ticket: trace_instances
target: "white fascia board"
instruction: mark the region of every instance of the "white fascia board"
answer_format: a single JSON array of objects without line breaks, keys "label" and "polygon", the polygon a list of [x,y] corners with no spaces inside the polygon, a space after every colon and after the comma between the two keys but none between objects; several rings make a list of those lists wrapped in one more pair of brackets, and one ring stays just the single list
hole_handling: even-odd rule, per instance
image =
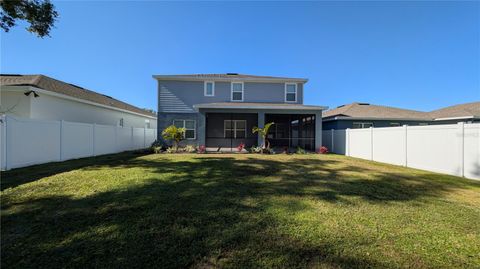
[{"label": "white fascia board", "polygon": [[[61,94],[54,92],[41,89],[36,87],[30,86],[9,86],[13,88],[7,88],[4,90],[13,91],[19,91],[32,90],[38,93],[44,94],[60,98],[77,102],[91,105],[108,109],[118,111],[135,115],[152,119],[158,119],[155,117],[146,115],[123,109],[117,108],[110,106],[101,104],[78,98],[72,97],[67,95]],[[8,87],[6,86],[2,86],[2,90],[3,88],[4,87]]]},{"label": "white fascia board", "polygon": [[451,120],[470,119],[473,119],[480,118],[480,117],[476,116],[462,116],[458,117],[453,117],[439,118],[435,118],[434,121],[438,121]]}]

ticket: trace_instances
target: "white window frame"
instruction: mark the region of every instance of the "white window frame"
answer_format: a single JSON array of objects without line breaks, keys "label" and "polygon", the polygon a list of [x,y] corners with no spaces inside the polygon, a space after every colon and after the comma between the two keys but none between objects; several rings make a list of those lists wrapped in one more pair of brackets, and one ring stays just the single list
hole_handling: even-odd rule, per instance
[{"label": "white window frame", "polygon": [[120,118],[118,122],[118,127],[124,127],[124,118]]},{"label": "white window frame", "polygon": [[[354,124],[359,124],[363,127],[359,128],[354,128],[357,129],[364,129],[372,127],[374,127],[373,122],[352,122],[352,129]],[[371,126],[369,127],[365,127],[366,124],[371,124]]]},{"label": "white window frame", "polygon": [[[230,139],[232,138],[227,138],[226,135],[227,130],[232,131],[233,131],[233,139],[237,139],[236,135],[237,129],[237,122],[243,121],[244,123],[245,129],[245,133],[243,138],[239,138],[242,139],[246,139],[247,137],[247,121],[245,120],[224,120],[224,138]],[[231,121],[232,123],[232,128],[227,129],[226,127],[226,123],[227,121]]]},{"label": "white window frame", "polygon": [[[195,140],[196,138],[196,120],[188,119],[174,119],[172,122],[173,125],[175,125],[175,121],[179,121],[183,122],[183,127],[179,127],[181,128],[185,128],[187,130],[193,130],[194,132],[194,137],[192,138],[186,138],[186,133],[184,134],[184,138],[187,140]],[[187,129],[186,126],[186,121],[193,121],[193,129]]]},{"label": "white window frame", "polygon": [[[298,97],[298,84],[296,83],[285,83],[285,102],[288,103],[297,103]],[[287,89],[288,85],[294,85],[295,87],[295,100],[293,101],[288,101],[287,98]]]},{"label": "white window frame", "polygon": [[[243,102],[244,100],[244,82],[236,81],[232,82],[231,83],[231,101],[234,102]],[[233,85],[235,84],[240,84],[242,85],[242,89],[241,91],[242,95],[242,99],[240,100],[234,100],[233,97],[234,89]],[[237,90],[236,92],[238,92]]]},{"label": "white window frame", "polygon": [[[204,84],[204,96],[209,97],[214,97],[215,95],[215,82],[213,81],[205,81]],[[207,94],[207,84],[210,83],[212,84],[212,93],[211,95]]]}]

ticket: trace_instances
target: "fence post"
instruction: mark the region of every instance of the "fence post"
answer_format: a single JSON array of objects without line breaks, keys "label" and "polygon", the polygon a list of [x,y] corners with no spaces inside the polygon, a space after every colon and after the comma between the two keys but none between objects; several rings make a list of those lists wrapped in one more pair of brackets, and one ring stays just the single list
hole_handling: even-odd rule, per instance
[{"label": "fence post", "polygon": [[372,127],[370,127],[370,141],[371,145],[370,150],[370,160],[374,161],[373,160],[374,158],[373,159],[374,151],[374,128]]},{"label": "fence post", "polygon": [[460,176],[463,177],[464,177],[464,138],[465,134],[464,129],[464,122],[459,122],[458,125],[460,133],[460,142],[459,144],[460,148],[459,153],[460,151]]},{"label": "fence post", "polygon": [[350,156],[350,148],[349,150],[350,142],[350,128],[347,128],[346,131],[346,144],[345,148],[346,156]]},{"label": "fence post", "polygon": [[135,127],[131,126],[131,133],[130,131],[131,135],[131,143],[130,150],[133,150],[134,148],[134,128]]},{"label": "fence post", "polygon": [[146,128],[144,125],[144,147],[142,148],[146,148]]},{"label": "fence post", "polygon": [[95,144],[96,138],[96,123],[93,123],[93,130],[92,128],[93,132],[93,151],[92,155],[95,156],[96,156],[96,142]]},{"label": "fence post", "polygon": [[60,123],[60,145],[59,150],[60,148],[59,156],[59,160],[62,161],[63,161],[63,143],[64,137],[63,139],[64,133],[64,120],[61,120]]},{"label": "fence post", "polygon": [[408,150],[407,129],[408,131],[407,125],[403,125],[404,133],[404,166],[407,167],[408,165],[408,154],[407,150]]},{"label": "fence post", "polygon": [[334,129],[331,129],[331,152],[334,152]]},{"label": "fence post", "polygon": [[7,170],[7,157],[6,150],[7,144],[8,142],[6,137],[7,129],[7,115],[4,115],[0,117],[1,119],[1,124],[3,125],[1,131],[2,131],[1,135],[1,139],[0,144],[1,145],[0,150],[1,151],[0,154],[1,154],[0,159],[0,165],[1,165],[3,161],[3,164],[0,170]]},{"label": "fence post", "polygon": [[7,115],[6,114],[4,123],[5,122],[4,126],[5,132],[5,170],[10,170],[11,167],[10,162],[11,151],[10,140],[10,135],[9,135],[11,127],[10,120],[10,116]]}]

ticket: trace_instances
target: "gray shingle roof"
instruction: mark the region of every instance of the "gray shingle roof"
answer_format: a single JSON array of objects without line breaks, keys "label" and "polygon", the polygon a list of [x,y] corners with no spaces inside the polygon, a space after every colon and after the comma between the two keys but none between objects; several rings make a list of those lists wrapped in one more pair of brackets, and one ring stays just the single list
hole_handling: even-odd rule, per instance
[{"label": "gray shingle roof", "polygon": [[456,105],[436,110],[430,112],[426,112],[383,106],[355,102],[350,104],[345,105],[323,112],[323,118],[342,117],[381,119],[400,119],[423,120],[430,120],[446,118],[476,117],[480,117],[480,102],[475,102]]},{"label": "gray shingle roof", "polygon": [[237,79],[240,80],[253,81],[257,80],[280,81],[305,82],[309,79],[301,78],[286,77],[268,76],[263,76],[243,74],[233,73],[227,73],[225,74],[189,74],[167,75],[154,75],[153,77],[157,79],[167,79],[174,80],[172,79],[185,80],[204,80],[208,79],[215,80],[233,80]]},{"label": "gray shingle roof", "polygon": [[42,75],[2,75],[0,77],[0,86],[33,86],[45,90],[92,102],[137,113],[148,116],[156,117],[156,114],[113,98],[87,89]]},{"label": "gray shingle roof", "polygon": [[441,118],[462,117],[480,117],[480,100],[479,102],[475,102],[456,105],[447,107],[429,112],[430,116],[437,119]]},{"label": "gray shingle roof", "polygon": [[366,104],[368,103],[359,103],[355,102],[350,104],[341,106],[337,108],[326,111],[322,114],[324,118],[330,117],[341,116],[357,118],[361,118],[396,119],[409,119],[432,120],[431,116],[427,114],[429,113],[418,111],[385,106]]}]

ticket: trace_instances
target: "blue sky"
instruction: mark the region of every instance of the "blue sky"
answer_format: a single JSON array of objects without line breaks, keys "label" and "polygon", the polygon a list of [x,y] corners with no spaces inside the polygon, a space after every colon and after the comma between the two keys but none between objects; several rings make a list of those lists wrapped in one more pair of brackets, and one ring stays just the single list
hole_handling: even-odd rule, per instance
[{"label": "blue sky", "polygon": [[217,73],[235,72],[248,74],[288,76],[309,78],[305,93],[305,103],[335,107],[342,104],[358,101],[421,110],[430,110],[458,103],[480,100],[480,2],[203,2],[54,2],[60,15],[50,38],[40,39],[24,30],[22,24],[8,33],[0,32],[0,73],[43,74],[97,91],[138,106],[156,109],[156,82],[150,77],[154,74]]}]

